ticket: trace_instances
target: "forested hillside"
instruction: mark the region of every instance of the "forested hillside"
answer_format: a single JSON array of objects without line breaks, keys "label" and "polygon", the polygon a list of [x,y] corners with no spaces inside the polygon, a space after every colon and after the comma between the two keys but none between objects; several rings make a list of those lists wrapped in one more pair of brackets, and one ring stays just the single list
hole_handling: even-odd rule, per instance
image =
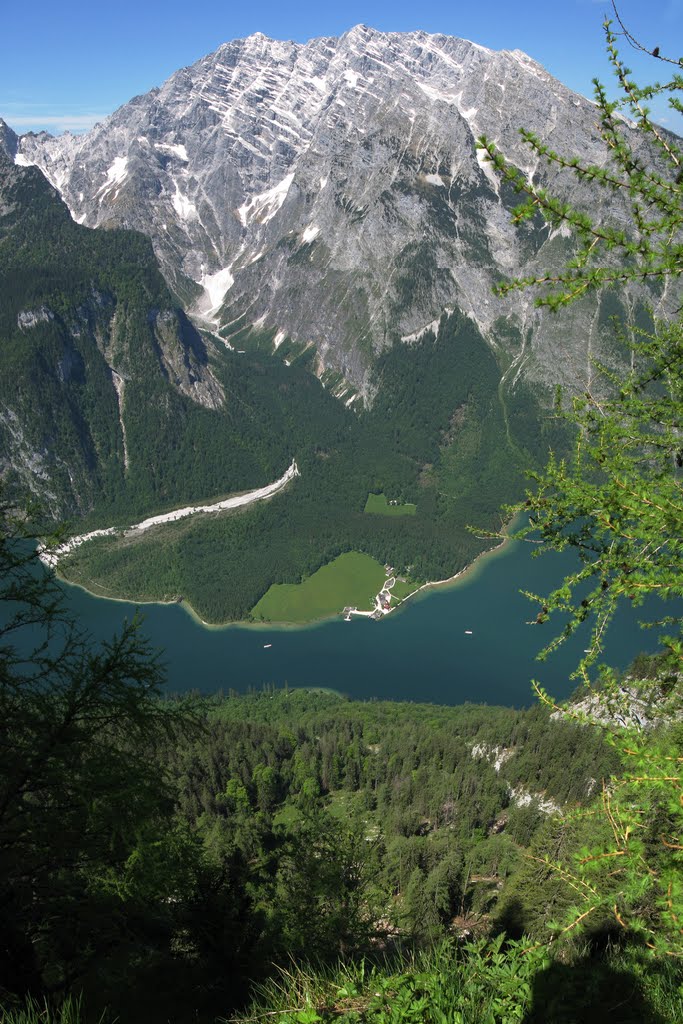
[{"label": "forested hillside", "polygon": [[[288,441],[301,474],[288,489],[265,504],[234,514],[200,518],[166,526],[134,539],[102,538],[82,546],[59,566],[67,578],[91,587],[101,581],[108,590],[135,600],[183,596],[205,621],[216,622],[245,618],[273,582],[295,583],[344,551],[360,550],[404,570],[415,580],[446,579],[469,563],[488,543],[469,531],[470,524],[487,529],[499,523],[499,501],[520,495],[525,465],[540,465],[548,445],[566,446],[567,429],[521,385],[513,395],[498,390],[500,367],[470,320],[454,315],[442,320],[437,337],[430,333],[409,348],[397,347],[381,358],[376,372],[383,385],[371,410],[358,414],[346,409],[319,386],[303,368],[284,368],[267,355],[242,355],[232,362],[237,381],[244,383],[250,373],[262,372],[264,384],[278,382],[278,395],[302,414],[284,434],[266,404],[257,406],[260,423]],[[364,513],[370,492],[417,504],[416,515],[400,518]],[[216,587],[216,576],[232,581],[230,587]]]},{"label": "forested hillside", "polygon": [[[548,921],[569,899],[547,866],[538,871],[524,854],[548,848],[576,849],[605,826],[591,817],[566,819],[566,811],[592,802],[605,777],[619,768],[613,750],[597,731],[551,719],[548,711],[353,702],[327,692],[282,691],[181,702],[159,700],[160,668],[133,626],[98,650],[60,610],[56,591],[25,544],[6,533],[0,547],[4,583],[0,655],[4,730],[0,826],[3,838],[0,898],[8,914],[0,951],[0,983],[7,1008],[29,995],[61,1001],[69,993],[83,993],[85,1020],[96,1019],[104,1008],[125,1021],[212,1020],[245,1002],[253,984],[295,959],[332,964],[340,957],[399,955],[442,939],[478,936],[501,930],[544,938]],[[48,628],[54,641],[42,646]]]},{"label": "forested hillside", "polygon": [[[3,582],[0,627],[0,687],[4,737],[0,746],[0,903],[7,910],[0,951],[0,1016],[4,1024],[33,1023],[44,999],[46,1018],[66,1024],[114,1020],[149,1023],[223,1020],[249,1003],[256,983],[273,983],[284,969],[295,989],[279,986],[280,1016],[297,1024],[332,1019],[438,1021],[437,1007],[472,1007],[462,1019],[474,1024],[484,999],[497,1007],[491,1021],[516,1021],[551,962],[544,949],[549,932],[562,940],[561,919],[574,897],[548,858],[567,857],[607,838],[611,828],[601,813],[604,781],[621,773],[619,758],[600,730],[551,717],[549,710],[354,702],[325,691],[273,691],[199,699],[161,700],[162,671],[134,624],[99,648],[63,612],[55,585],[41,567],[6,509],[0,555]],[[641,991],[637,948],[602,962],[600,951],[614,927],[609,915],[600,914],[590,924],[594,971],[606,983],[628,968],[633,993]],[[676,1021],[675,985],[670,969],[650,974],[644,995],[629,999],[629,1012],[653,999],[668,1015],[613,1018]],[[566,960],[584,955],[570,932],[558,946]],[[291,973],[293,964],[316,964],[316,975]],[[502,934],[525,937],[522,945],[502,947]],[[326,975],[342,957],[345,976]],[[396,995],[404,1016],[387,1016]],[[672,740],[680,752],[680,729]]]},{"label": "forested hillside", "polygon": [[[143,514],[267,483],[279,476],[291,459],[290,435],[295,422],[301,437],[306,437],[306,418],[295,412],[280,381],[271,379],[265,386],[261,367],[224,365],[220,381],[209,365],[210,343],[202,338],[173,299],[159,271],[148,240],[136,233],[120,230],[91,230],[74,223],[66,207],[38,170],[13,166],[0,150],[0,328],[2,372],[0,395],[0,453],[6,486],[14,496],[37,495],[49,514],[84,517],[92,525],[133,522]],[[310,406],[313,420],[320,389],[300,380],[299,407]],[[330,431],[335,431],[334,409],[329,409]]]}]

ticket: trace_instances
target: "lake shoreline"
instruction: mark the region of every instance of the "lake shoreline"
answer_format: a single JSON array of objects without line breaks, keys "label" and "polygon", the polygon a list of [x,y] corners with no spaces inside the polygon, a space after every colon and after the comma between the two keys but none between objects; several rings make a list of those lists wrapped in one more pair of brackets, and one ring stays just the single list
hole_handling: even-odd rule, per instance
[{"label": "lake shoreline", "polygon": [[[211,623],[204,620],[187,600],[181,596],[166,600],[152,599],[135,599],[113,596],[98,592],[81,583],[67,579],[57,573],[58,580],[67,587],[74,587],[99,600],[112,601],[142,608],[152,606],[166,607],[177,605],[195,622],[209,632],[237,629],[283,632],[312,630],[343,618],[343,611],[302,622],[290,622],[239,620],[222,623]],[[426,582],[402,599],[383,619],[388,618],[434,593],[459,586],[474,579],[488,561],[504,553],[515,541],[514,537],[506,536],[496,545],[479,553],[473,560],[452,576],[443,580]],[[514,528],[514,518],[504,529]]]},{"label": "lake shoreline", "polygon": [[[62,587],[68,612],[94,640],[107,642],[120,630],[123,618],[144,617],[141,630],[151,649],[158,652],[166,674],[165,687],[170,694],[198,688],[202,693],[257,690],[270,686],[291,688],[323,686],[358,699],[409,700],[451,705],[470,702],[519,707],[532,703],[531,679],[538,679],[554,698],[561,701],[576,687],[570,678],[586,645],[583,632],[567,639],[540,668],[536,658],[547,637],[529,623],[529,603],[523,592],[547,593],[578,564],[573,552],[555,553],[551,558],[533,558],[537,545],[509,542],[483,552],[474,564],[451,581],[424,588],[404,605],[405,615],[384,617],[382,628],[336,618],[301,628],[298,624],[278,627],[265,623],[206,627],[178,601],[144,607],[93,597],[84,587]],[[656,650],[655,637],[638,629],[638,620],[658,614],[629,606],[618,611],[605,650],[605,661],[623,670],[639,652]]]}]

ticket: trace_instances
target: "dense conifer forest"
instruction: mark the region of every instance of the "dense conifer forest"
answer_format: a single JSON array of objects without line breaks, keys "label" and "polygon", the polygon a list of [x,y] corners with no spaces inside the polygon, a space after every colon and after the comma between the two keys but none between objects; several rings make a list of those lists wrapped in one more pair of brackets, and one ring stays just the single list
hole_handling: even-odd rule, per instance
[{"label": "dense conifer forest", "polygon": [[[329,691],[271,690],[239,696],[161,698],[162,671],[134,623],[99,648],[64,613],[59,589],[41,567],[15,519],[6,509],[0,553],[3,585],[0,630],[0,693],[3,715],[0,775],[0,900],[6,916],[0,948],[1,1019],[6,1024],[46,1019],[75,1024],[98,1020],[140,1022],[226,1019],[246,1007],[260,984],[271,1005],[278,991],[289,1023],[343,1019],[439,1021],[436,1008],[473,1005],[461,1020],[475,1021],[481,999],[500,1001],[491,1021],[518,1021],[525,994],[551,964],[545,949],[549,933],[560,939],[573,893],[547,859],[565,857],[608,839],[609,823],[599,811],[605,781],[623,772],[618,753],[602,731],[552,715],[549,710],[350,701]],[[590,949],[603,985],[626,968],[637,996],[628,1012],[653,1000],[669,1014],[638,1019],[675,1021],[672,968],[656,968],[643,990],[637,950],[601,954],[614,922],[601,913],[578,939],[571,934],[559,943],[565,962],[583,962]],[[638,668],[657,681],[659,668],[643,657]],[[386,1016],[397,993],[404,1016]],[[306,1004],[294,1013],[307,983]]]},{"label": "dense conifer forest", "polygon": [[[468,705],[458,707],[349,701],[330,692],[291,690],[173,700],[160,698],[161,671],[134,625],[98,650],[60,608],[59,594],[25,543],[6,533],[0,549],[3,564],[2,675],[2,904],[7,915],[0,952],[0,975],[7,1022],[28,997],[59,1006],[69,994],[83,997],[78,1019],[144,1021],[212,1020],[235,1011],[249,999],[254,984],[267,982],[294,960],[332,967],[337,962],[377,964],[453,941],[461,944],[502,932],[544,945],[549,922],[562,913],[572,897],[539,855],[551,845],[558,854],[598,840],[605,820],[566,812],[593,805],[605,779],[620,771],[619,756],[599,731],[552,717],[541,705],[526,711]],[[6,516],[5,530],[18,527]]]}]

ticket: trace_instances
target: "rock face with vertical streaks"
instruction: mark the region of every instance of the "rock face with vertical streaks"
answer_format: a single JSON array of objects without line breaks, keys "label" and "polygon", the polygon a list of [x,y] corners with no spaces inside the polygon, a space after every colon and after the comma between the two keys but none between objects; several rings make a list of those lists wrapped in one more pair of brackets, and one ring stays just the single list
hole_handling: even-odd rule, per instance
[{"label": "rock face with vertical streaks", "polygon": [[[510,384],[519,373],[541,386],[580,382],[590,374],[589,355],[606,352],[599,336],[607,314],[597,300],[574,305],[561,322],[537,311],[526,293],[500,301],[490,294],[494,281],[563,263],[568,241],[539,223],[520,232],[510,225],[509,211],[518,199],[509,187],[501,185],[475,148],[475,138],[486,133],[527,176],[544,175],[519,138],[519,127],[529,127],[558,151],[577,152],[587,161],[603,163],[592,103],[569,91],[521,51],[493,51],[462,39],[423,33],[382,33],[359,25],[338,38],[318,38],[304,44],[271,40],[260,34],[230,42],[145,95],[136,97],[84,136],[25,135],[13,144],[16,162],[37,164],[64,198],[77,222],[92,226],[122,225],[143,231],[151,238],[166,278],[197,319],[242,345],[258,332],[277,349],[286,337],[289,346],[315,347],[317,372],[336,371],[367,400],[373,399],[372,370],[377,354],[390,345],[415,339],[446,310],[458,308],[471,317],[500,357],[501,369]],[[581,203],[581,185],[569,182],[572,196]]]}]

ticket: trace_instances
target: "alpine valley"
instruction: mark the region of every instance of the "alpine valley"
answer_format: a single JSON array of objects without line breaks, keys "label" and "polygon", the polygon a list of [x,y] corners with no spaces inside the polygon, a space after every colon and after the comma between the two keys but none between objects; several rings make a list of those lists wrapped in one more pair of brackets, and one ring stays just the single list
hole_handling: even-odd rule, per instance
[{"label": "alpine valley", "polygon": [[[518,132],[523,126],[586,163],[603,163],[594,105],[568,90],[520,51],[495,52],[461,39],[423,33],[385,34],[359,25],[342,36],[301,43],[272,41],[260,34],[228,43],[144,96],[138,96],[83,136],[16,135],[0,120],[0,466],[12,495],[37,494],[51,520],[71,519],[73,533],[131,524],[185,505],[206,504],[274,482],[295,459],[299,473],[267,501],[92,539],[60,561],[60,573],[98,593],[152,600],[186,599],[204,620],[247,620],[273,583],[296,583],[345,552],[358,551],[396,567],[412,582],[451,577],[487,545],[466,527],[496,528],[501,503],[520,497],[524,471],[565,443],[564,428],[553,412],[555,388],[582,389],[591,379],[595,357],[614,367],[622,357],[610,320],[617,312],[638,318],[643,296],[606,293],[574,303],[560,319],[535,307],[527,291],[494,298],[493,284],[566,264],[569,240],[539,219],[518,230],[510,221],[519,196],[488,167],[474,141],[485,134],[532,180],[552,185],[556,174],[531,161]],[[596,192],[564,172],[563,193],[578,208],[596,209]],[[406,505],[415,515],[387,515],[366,510],[371,493],[379,509]]]}]

